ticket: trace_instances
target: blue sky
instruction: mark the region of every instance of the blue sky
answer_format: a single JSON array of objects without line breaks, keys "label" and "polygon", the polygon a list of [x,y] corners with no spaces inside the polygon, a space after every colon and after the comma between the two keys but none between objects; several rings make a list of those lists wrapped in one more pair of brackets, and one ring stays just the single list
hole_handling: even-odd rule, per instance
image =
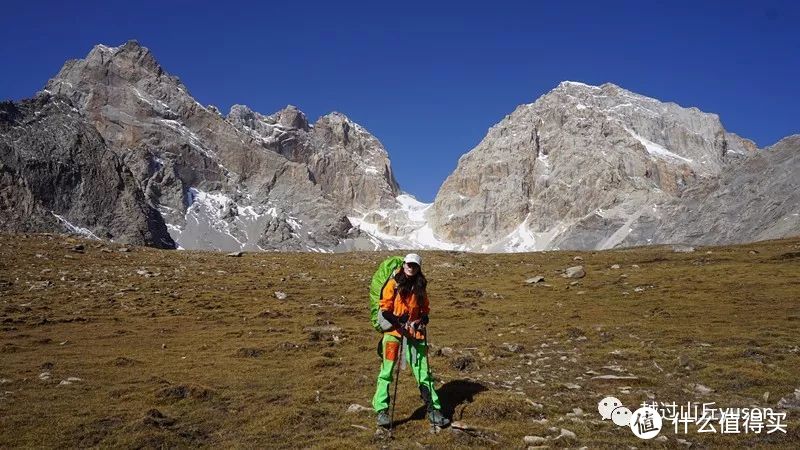
[{"label": "blue sky", "polygon": [[401,187],[424,201],[432,201],[442,182],[456,166],[458,158],[476,145],[490,127],[520,104],[532,102],[565,79],[598,85],[610,81],[634,92],[719,114],[726,129],[766,146],[800,130],[800,6],[795,2],[760,1],[490,2],[464,6],[464,2],[429,2],[205,2],[201,1],[119,2],[9,2],[3,5],[4,24],[0,29],[0,98],[28,98],[54,76],[67,59],[83,58],[97,42],[115,47],[133,38],[151,49],[165,70],[180,77],[198,102],[217,105],[226,114],[232,104],[241,103],[267,115],[291,103],[301,108],[312,121],[333,110],[342,112],[371,131],[386,146]]}]

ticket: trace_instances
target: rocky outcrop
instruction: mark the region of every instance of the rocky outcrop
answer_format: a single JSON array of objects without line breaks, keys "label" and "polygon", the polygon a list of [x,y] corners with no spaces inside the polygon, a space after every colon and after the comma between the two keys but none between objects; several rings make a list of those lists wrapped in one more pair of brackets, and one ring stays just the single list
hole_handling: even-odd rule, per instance
[{"label": "rocky outcrop", "polygon": [[350,211],[363,212],[384,208],[397,208],[396,198],[400,193],[400,189],[392,171],[388,154],[381,143],[365,129],[340,113],[331,113],[321,118],[314,124],[311,141],[316,149],[308,163],[317,183],[328,193],[337,205]]},{"label": "rocky outcrop", "polygon": [[658,206],[681,197],[687,189],[717,177],[730,166],[738,164],[757,149],[753,143],[725,131],[716,115],[648,98],[609,84],[598,87],[565,81],[534,103],[521,106],[491,129],[479,145],[460,159],[457,168],[447,179],[438,193],[429,216],[433,231],[445,240],[483,251],[505,251],[515,249],[577,248],[613,248],[625,240],[632,222],[657,217]]},{"label": "rocky outcrop", "polygon": [[115,153],[111,151],[96,130],[86,123],[67,98],[42,94],[33,99],[18,103],[6,102],[0,104],[0,203],[0,228],[4,231],[29,232],[74,232],[92,237],[163,248],[175,247],[160,214],[146,202],[144,195],[132,173]]},{"label": "rocky outcrop", "polygon": [[234,105],[227,117],[229,121],[261,142],[264,147],[272,150],[293,161],[306,164],[314,181],[331,201],[344,210],[362,213],[381,208],[395,208],[397,204],[395,199],[400,193],[399,186],[392,171],[388,154],[380,142],[365,129],[342,114],[335,112],[322,117],[313,126],[308,124],[304,114],[291,105],[270,116],[263,116],[242,105]]},{"label": "rocky outcrop", "polygon": [[639,218],[630,225],[633,231],[619,244],[625,246],[654,243],[729,244],[787,237],[800,233],[800,134],[786,138],[722,172],[719,177],[709,179],[685,191],[683,196],[662,206],[657,215]]},{"label": "rocky outcrop", "polygon": [[[327,138],[341,132],[324,125],[318,138],[302,112],[291,106],[268,117],[236,105],[226,119],[216,108],[204,106],[195,101],[178,78],[170,75],[160,66],[148,49],[132,41],[120,47],[96,46],[84,60],[68,61],[56,77],[49,81],[44,92],[67,97],[132,172],[150,206],[163,216],[172,236],[185,248],[308,250],[329,250],[358,235],[347,218],[352,209],[390,203],[397,186],[389,167],[388,157],[379,142],[362,128],[346,119],[336,125],[353,130],[341,145]],[[361,169],[357,162],[376,154],[384,169],[378,177]]]}]

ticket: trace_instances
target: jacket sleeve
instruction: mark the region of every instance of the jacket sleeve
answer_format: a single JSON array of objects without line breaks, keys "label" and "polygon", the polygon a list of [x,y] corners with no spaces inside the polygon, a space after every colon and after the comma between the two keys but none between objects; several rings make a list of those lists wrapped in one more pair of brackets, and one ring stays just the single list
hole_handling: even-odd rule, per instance
[{"label": "jacket sleeve", "polygon": [[394,314],[394,306],[396,281],[394,279],[390,279],[386,284],[383,289],[381,295],[381,299],[379,305],[380,310],[384,311],[388,311]]},{"label": "jacket sleeve", "polygon": [[422,314],[420,315],[429,315],[430,311],[429,300],[429,298],[426,291],[423,301],[420,313]]}]

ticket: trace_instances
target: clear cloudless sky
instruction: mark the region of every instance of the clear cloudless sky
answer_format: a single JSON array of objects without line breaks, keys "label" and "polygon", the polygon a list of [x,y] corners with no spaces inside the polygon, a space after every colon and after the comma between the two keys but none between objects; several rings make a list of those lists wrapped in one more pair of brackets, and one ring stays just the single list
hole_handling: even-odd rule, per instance
[{"label": "clear cloudless sky", "polygon": [[531,103],[566,79],[597,85],[609,81],[641,94],[718,114],[727,130],[756,141],[761,148],[800,131],[800,1],[536,1],[450,2],[405,0],[396,2],[301,1],[261,2],[213,1],[4,1],[0,33],[0,98],[16,100],[32,96],[69,59],[82,58],[98,43],[116,47],[133,38],[151,50],[167,72],[179,76],[199,103],[216,105],[225,113],[237,102],[269,115],[290,103],[301,108],[312,122],[331,111],[342,112],[374,134],[385,145],[402,188],[423,201],[432,201],[444,179],[455,169],[459,157],[479,143],[488,129],[521,104]]}]

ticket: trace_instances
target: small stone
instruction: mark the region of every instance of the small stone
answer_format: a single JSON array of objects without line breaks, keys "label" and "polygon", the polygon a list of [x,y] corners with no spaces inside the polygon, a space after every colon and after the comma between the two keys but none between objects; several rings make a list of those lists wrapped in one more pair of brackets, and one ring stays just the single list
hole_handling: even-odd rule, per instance
[{"label": "small stone", "polygon": [[609,267],[612,269],[620,269],[620,265],[618,264],[613,264],[613,265]]},{"label": "small stone", "polygon": [[794,410],[800,410],[800,388],[795,389],[794,393],[781,398],[777,404],[777,407],[780,408]]},{"label": "small stone", "polygon": [[767,402],[769,398],[770,394],[769,390],[768,392],[767,390],[763,395],[762,397],[764,402]]},{"label": "small stone", "polygon": [[675,440],[680,444],[684,445],[687,447],[691,447],[693,444],[690,442],[684,439],[679,438]]},{"label": "small stone", "polygon": [[107,248],[103,248],[102,247],[101,252],[107,253],[111,253],[113,251]]},{"label": "small stone", "polygon": [[608,374],[610,375],[601,375],[592,377],[592,380],[638,380],[638,376],[628,375],[622,376],[618,375],[614,375]]},{"label": "small stone", "polygon": [[544,437],[532,435],[528,436],[525,436],[523,439],[524,444],[529,445],[538,445],[546,443],[548,439]]},{"label": "small stone", "polygon": [[573,408],[573,413],[578,417],[582,417],[584,413],[582,409],[580,408]]},{"label": "small stone", "polygon": [[578,438],[577,437],[575,433],[569,430],[562,428],[561,427],[559,436],[555,439],[575,440]]},{"label": "small stone", "polygon": [[580,281],[572,281],[571,283],[570,281],[570,286],[575,286],[580,284]]},{"label": "small stone", "polygon": [[756,250],[750,250],[748,253],[752,255],[760,253]]},{"label": "small stone", "polygon": [[122,247],[117,250],[120,252],[124,252],[122,253],[130,252],[130,249],[126,247]]},{"label": "small stone", "polygon": [[51,376],[51,373],[47,371],[40,373],[38,377],[39,377],[40,380],[45,381],[49,380]]},{"label": "small stone", "polygon": [[0,384],[8,384],[12,382],[12,379],[0,378]]},{"label": "small stone", "polygon": [[453,421],[450,426],[453,428],[466,431],[470,430],[474,430],[475,428],[469,425],[462,421]]},{"label": "small stone", "polygon": [[576,256],[572,259],[575,261],[583,261],[583,258],[580,256]]},{"label": "small stone", "polygon": [[573,390],[580,390],[581,388],[581,386],[577,384],[573,383],[564,383],[561,385],[568,389]]},{"label": "small stone", "polygon": [[162,349],[166,349],[167,347],[167,346],[164,342],[162,345]]},{"label": "small stone", "polygon": [[667,442],[668,440],[668,438],[667,437],[662,435],[655,438],[654,441],[659,442]]},{"label": "small stone", "polygon": [[[534,402],[534,401],[530,399],[526,399],[526,402],[530,404],[534,409],[539,410],[543,410],[544,406],[540,403]],[[545,419],[541,419],[546,423],[548,421]]]},{"label": "small stone", "polygon": [[706,395],[711,393],[715,391],[714,390],[704,385],[700,384],[696,384],[694,387],[695,392],[696,392],[701,395]]},{"label": "small stone", "polygon": [[640,265],[634,264],[630,266],[632,267],[631,268],[637,269],[641,268],[638,266]]},{"label": "small stone", "polygon": [[586,274],[585,270],[584,270],[583,266],[574,266],[566,269],[562,276],[569,278],[583,278]]},{"label": "small stone", "polygon": [[59,386],[64,385],[70,385],[73,383],[67,380],[62,380],[59,384]]},{"label": "small stone", "polygon": [[69,377],[68,376],[67,381],[72,382],[79,382],[84,381],[80,378],[76,377]]},{"label": "small stone", "polygon": [[287,294],[284,292],[280,291],[276,291],[275,290],[274,295],[278,300],[284,300],[287,298]]},{"label": "small stone", "polygon": [[444,357],[450,356],[454,354],[454,350],[452,348],[448,347],[442,347],[435,353],[439,356],[446,356]]},{"label": "small stone", "polygon": [[678,245],[680,246],[673,246],[673,252],[680,253],[690,253],[695,251],[694,247],[690,246],[682,246]]},{"label": "small stone", "polygon": [[543,276],[539,275],[527,279],[527,280],[524,281],[528,284],[533,284],[542,282],[546,279]]},{"label": "small stone", "polygon": [[226,256],[229,257],[240,257],[244,254],[243,253],[242,251],[235,251],[237,252],[232,252],[227,254]]},{"label": "small stone", "polygon": [[499,346],[503,349],[508,351],[512,353],[516,353],[517,352],[521,349],[521,345],[520,344],[508,343],[504,342]]},{"label": "small stone", "polygon": [[357,404],[351,404],[347,409],[346,413],[352,414],[362,412],[367,412],[372,410],[373,409]]}]

